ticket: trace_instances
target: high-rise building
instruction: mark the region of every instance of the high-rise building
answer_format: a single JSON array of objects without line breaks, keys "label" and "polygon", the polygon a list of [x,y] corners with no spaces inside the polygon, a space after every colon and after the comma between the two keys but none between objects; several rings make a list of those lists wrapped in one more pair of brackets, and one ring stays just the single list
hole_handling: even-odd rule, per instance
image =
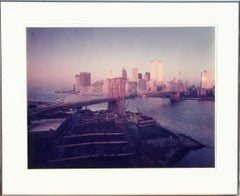
[{"label": "high-rise building", "polygon": [[150,73],[148,72],[146,72],[144,76],[144,80],[146,80],[148,82],[150,79]]},{"label": "high-rise building", "polygon": [[77,73],[77,75],[75,75],[75,91],[76,93],[80,92],[80,77]]},{"label": "high-rise building", "polygon": [[140,79],[138,80],[138,84],[137,88],[138,86],[137,90],[139,94],[145,93],[146,91],[146,80],[142,79]]},{"label": "high-rise building", "polygon": [[148,82],[148,86],[146,87],[148,87],[148,91],[152,92],[156,92],[157,90],[157,84],[156,80],[151,80]]},{"label": "high-rise building", "polygon": [[81,72],[80,75],[80,85],[83,86],[91,86],[91,73],[87,72]]},{"label": "high-rise building", "polygon": [[127,73],[125,68],[123,66],[122,71],[122,78],[125,80],[127,80]]},{"label": "high-rise building", "polygon": [[188,81],[185,81],[184,87],[185,91],[188,91],[189,88]]},{"label": "high-rise building", "polygon": [[82,72],[79,74],[75,75],[75,91],[76,93],[84,91],[88,89],[91,85],[91,73],[87,72]]},{"label": "high-rise building", "polygon": [[142,78],[142,73],[138,73],[138,79],[141,80]]},{"label": "high-rise building", "polygon": [[161,60],[159,61],[158,62],[158,80],[159,82],[163,82],[164,81],[163,70],[163,61]]},{"label": "high-rise building", "polygon": [[213,75],[211,71],[206,71],[206,70],[202,72],[201,73],[201,88],[204,89],[212,89],[214,86],[214,82]]},{"label": "high-rise building", "polygon": [[150,62],[150,80],[156,80],[156,69],[155,62],[156,61],[152,60]]},{"label": "high-rise building", "polygon": [[133,68],[132,71],[132,82],[138,82],[138,69],[137,68]]}]

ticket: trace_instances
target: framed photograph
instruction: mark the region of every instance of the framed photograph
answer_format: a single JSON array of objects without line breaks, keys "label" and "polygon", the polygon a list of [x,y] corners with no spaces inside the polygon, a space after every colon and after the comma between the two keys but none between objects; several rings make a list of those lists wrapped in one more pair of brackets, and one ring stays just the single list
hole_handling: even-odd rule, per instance
[{"label": "framed photograph", "polygon": [[7,2],[2,4],[2,115],[3,123],[2,136],[3,194],[163,194],[237,194],[238,150],[238,8],[238,3],[123,3],[96,3],[91,2],[65,3],[19,3]]},{"label": "framed photograph", "polygon": [[[197,167],[215,167],[215,136],[214,121],[215,87],[214,83],[215,55],[215,27],[117,27],[43,28],[36,27],[27,29],[27,75],[28,113],[28,168],[128,168]],[[160,53],[166,56],[167,60],[147,60],[159,56]],[[184,65],[179,65],[180,61]]]}]

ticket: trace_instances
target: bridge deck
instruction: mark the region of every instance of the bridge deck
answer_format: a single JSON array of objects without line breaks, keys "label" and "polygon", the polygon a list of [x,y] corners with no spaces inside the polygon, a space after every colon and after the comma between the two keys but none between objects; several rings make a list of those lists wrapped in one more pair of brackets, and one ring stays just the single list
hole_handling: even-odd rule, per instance
[{"label": "bridge deck", "polygon": [[131,96],[127,96],[129,97],[122,97],[106,98],[87,100],[83,101],[71,102],[67,102],[55,103],[47,105],[45,108],[37,109],[38,108],[29,109],[28,112],[28,116],[33,116],[46,113],[63,110],[66,110],[72,108],[80,108],[84,106],[98,104],[102,103],[109,102],[117,101],[122,99],[126,99],[135,98]]}]

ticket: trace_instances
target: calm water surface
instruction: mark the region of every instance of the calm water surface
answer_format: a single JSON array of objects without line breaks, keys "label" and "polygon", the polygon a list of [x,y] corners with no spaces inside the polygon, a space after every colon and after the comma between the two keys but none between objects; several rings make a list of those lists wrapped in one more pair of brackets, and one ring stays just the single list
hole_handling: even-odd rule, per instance
[{"label": "calm water surface", "polygon": [[139,111],[145,114],[154,118],[162,125],[177,133],[183,133],[190,136],[194,139],[205,145],[206,147],[202,149],[192,151],[185,156],[182,160],[177,163],[176,167],[214,167],[214,140],[215,136],[214,125],[214,112],[215,110],[213,101],[208,101],[186,100],[178,102],[172,104],[169,99],[151,98],[137,98],[134,100],[127,100],[128,110],[136,112]]}]

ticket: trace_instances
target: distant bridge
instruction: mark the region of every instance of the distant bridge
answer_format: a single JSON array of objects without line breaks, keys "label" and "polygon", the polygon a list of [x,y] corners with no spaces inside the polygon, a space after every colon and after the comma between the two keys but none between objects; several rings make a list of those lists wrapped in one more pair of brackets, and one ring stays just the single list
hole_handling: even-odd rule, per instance
[{"label": "distant bridge", "polygon": [[[52,103],[41,108],[35,108],[29,109],[28,114],[28,115],[32,117],[37,115],[44,114],[51,112],[62,110],[67,110],[73,108],[82,108],[80,107],[91,105],[103,103],[109,103],[111,106],[111,102],[113,104],[117,103],[120,99],[120,98],[114,97],[116,98],[107,98],[101,97],[103,98],[98,98],[90,100],[82,100],[84,101],[79,100],[78,102],[66,102],[62,101],[54,103]],[[128,96],[128,97],[121,98],[122,101],[123,100],[133,98],[132,96]]]},{"label": "distant bridge", "polygon": [[95,87],[97,86],[92,86],[88,88],[84,91],[75,94],[71,94],[67,96],[63,99],[56,102],[50,103],[46,103],[44,106],[40,107],[32,108],[28,108],[28,116],[31,117],[35,117],[39,115],[61,110],[66,110],[72,108],[80,108],[84,106],[102,103],[108,103],[108,109],[119,113],[125,111],[125,99],[131,98],[133,97],[129,97],[125,96],[125,81],[121,78],[110,78],[112,79],[108,79],[108,84],[107,88],[108,90],[108,94],[104,96],[105,95],[99,96],[91,96],[94,94],[98,93],[102,90],[102,86]]},{"label": "distant bridge", "polygon": [[181,94],[185,92],[183,91],[160,91],[158,92],[154,92],[146,93],[145,95],[149,97],[155,97],[164,98],[168,98],[172,101],[170,102],[173,102],[181,100]]},{"label": "distant bridge", "polygon": [[[108,94],[104,96],[90,96],[100,91],[98,90],[102,90],[102,87],[90,87],[86,90],[79,93],[67,95],[64,99],[51,103],[47,103],[42,107],[28,108],[28,117],[36,117],[42,114],[47,114],[55,111],[66,110],[73,108],[80,108],[84,106],[92,105],[102,103],[108,103],[108,109],[116,112],[121,113],[125,111],[125,99],[134,98],[131,96],[125,96],[125,81],[121,78],[114,78],[108,80]],[[177,101],[181,99],[180,94],[183,92],[175,91],[159,91],[161,92],[146,93],[147,96],[152,97],[166,97],[171,99],[171,101]]]}]

